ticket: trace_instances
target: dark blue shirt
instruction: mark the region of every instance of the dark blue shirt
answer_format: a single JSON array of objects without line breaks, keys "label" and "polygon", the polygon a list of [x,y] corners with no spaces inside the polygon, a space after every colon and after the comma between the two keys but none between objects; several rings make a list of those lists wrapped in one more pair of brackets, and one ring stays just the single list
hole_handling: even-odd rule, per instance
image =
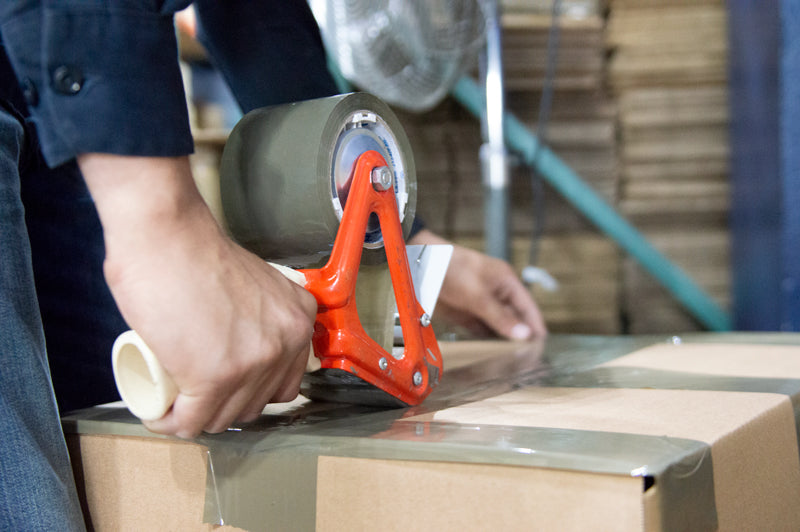
[{"label": "dark blue shirt", "polygon": [[[4,0],[0,5],[0,36],[16,76],[15,86],[9,89],[7,63],[0,59],[0,90],[17,94],[0,94],[0,98],[13,101],[21,92],[38,131],[44,158],[50,166],[57,166],[81,153],[94,152],[148,156],[176,156],[192,153],[193,147],[179,63],[173,14],[191,3],[187,0]],[[336,87],[327,70],[324,51],[316,24],[305,0],[199,0],[194,2],[199,24],[199,38],[230,85],[244,112],[263,106],[336,94]]]}]

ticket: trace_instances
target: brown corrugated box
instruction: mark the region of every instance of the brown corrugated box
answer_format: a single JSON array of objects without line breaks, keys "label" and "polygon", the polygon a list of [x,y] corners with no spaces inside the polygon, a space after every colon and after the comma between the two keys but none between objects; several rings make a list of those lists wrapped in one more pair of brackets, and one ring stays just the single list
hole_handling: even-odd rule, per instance
[{"label": "brown corrugated box", "polygon": [[100,407],[68,416],[64,422],[91,526],[97,530],[208,530],[217,528],[255,530],[523,530],[800,530],[800,454],[794,403],[800,396],[800,345],[799,335],[698,335],[676,339],[645,337],[552,337],[545,345],[496,342],[442,342],[447,370],[441,386],[420,408],[389,411],[303,402],[270,406],[258,422],[189,443],[151,435],[121,407]]}]

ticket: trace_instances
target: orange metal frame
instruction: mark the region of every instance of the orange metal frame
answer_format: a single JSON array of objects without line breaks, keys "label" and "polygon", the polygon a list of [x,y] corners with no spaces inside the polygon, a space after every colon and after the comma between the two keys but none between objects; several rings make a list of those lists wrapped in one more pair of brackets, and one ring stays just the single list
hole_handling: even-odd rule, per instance
[{"label": "orange metal frame", "polygon": [[[306,287],[316,298],[319,305],[313,338],[313,346],[323,368],[337,368],[351,373],[394,396],[409,405],[418,405],[438,384],[442,370],[442,358],[432,327],[421,322],[424,312],[415,295],[393,186],[382,192],[372,186],[371,173],[374,168],[389,166],[377,151],[367,151],[360,156],[356,163],[351,187],[329,261],[320,269],[301,270],[306,276]],[[355,291],[358,272],[368,220],[371,213],[375,213],[379,220],[404,341],[403,356],[396,358],[366,334],[357,315]]]}]

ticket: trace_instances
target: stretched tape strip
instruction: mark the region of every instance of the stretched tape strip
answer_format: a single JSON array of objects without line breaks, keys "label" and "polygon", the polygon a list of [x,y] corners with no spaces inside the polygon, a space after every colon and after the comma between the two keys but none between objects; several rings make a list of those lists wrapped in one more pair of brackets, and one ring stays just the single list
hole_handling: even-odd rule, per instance
[{"label": "stretched tape strip", "polygon": [[[543,345],[489,342],[472,344],[468,352],[498,353],[461,366],[453,363],[444,382],[422,407],[409,411],[376,412],[366,407],[305,403],[275,409],[246,428],[197,440],[210,449],[209,482],[205,519],[247,528],[248,523],[258,522],[260,528],[313,527],[316,462],[320,455],[503,464],[642,476],[644,490],[653,479],[657,482],[663,507],[671,510],[663,517],[666,529],[714,529],[716,520],[712,462],[707,444],[689,439],[579,430],[407,421],[402,416],[424,414],[495,396],[525,385],[542,384],[565,387],[599,387],[603,386],[626,387],[652,386],[657,380],[665,388],[766,392],[800,396],[800,380],[784,379],[721,378],[628,368],[597,368],[601,364],[666,338],[561,337],[554,335]],[[66,419],[66,426],[82,433],[111,433],[153,437],[118,410],[95,413],[93,418]],[[713,335],[715,341],[770,342],[770,338],[747,335]],[[239,504],[254,493],[271,504]],[[685,517],[693,526],[678,526]],[[283,482],[273,482],[277,474]]]}]

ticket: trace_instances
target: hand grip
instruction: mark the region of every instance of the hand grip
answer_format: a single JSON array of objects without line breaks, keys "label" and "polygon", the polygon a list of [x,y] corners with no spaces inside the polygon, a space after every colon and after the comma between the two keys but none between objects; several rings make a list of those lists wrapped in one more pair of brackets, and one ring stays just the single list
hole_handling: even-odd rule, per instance
[{"label": "hand grip", "polygon": [[[112,366],[117,388],[124,403],[135,416],[146,421],[161,419],[169,410],[177,397],[178,389],[153,352],[135,331],[130,330],[120,334],[112,346]],[[305,286],[305,277],[302,273],[282,265],[269,263],[290,280],[301,286]]]},{"label": "hand grip", "polygon": [[171,407],[178,393],[178,389],[171,377],[167,374],[154,354],[137,333],[131,329],[119,335],[113,345],[112,352],[112,366],[117,388],[123,401],[131,412],[137,417],[146,421],[157,420],[164,416]]}]

